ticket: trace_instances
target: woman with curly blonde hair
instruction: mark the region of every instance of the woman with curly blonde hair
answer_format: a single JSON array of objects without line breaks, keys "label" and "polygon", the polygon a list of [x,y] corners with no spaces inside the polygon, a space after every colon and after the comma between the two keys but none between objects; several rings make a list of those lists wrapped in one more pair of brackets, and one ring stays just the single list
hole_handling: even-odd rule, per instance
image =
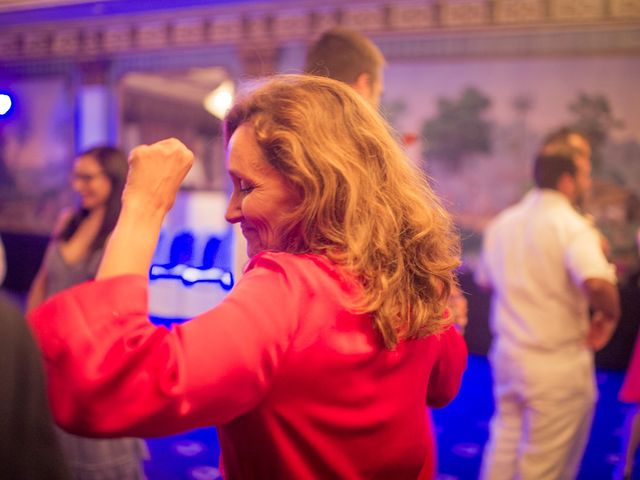
[{"label": "woman with curly blonde hair", "polygon": [[49,395],[58,421],[67,429],[95,435],[163,435],[207,425],[217,426],[227,478],[433,478],[435,471],[433,440],[425,405],[440,407],[455,398],[466,363],[466,349],[445,308],[458,262],[458,241],[450,220],[422,173],[410,162],[379,115],[349,87],[333,80],[307,76],[277,76],[238,101],[226,117],[227,166],[233,186],[226,219],[241,226],[250,260],[244,274],[230,294],[215,308],[169,331],[148,324],[146,276],[160,226],[192,161],[192,154],[175,138],[133,150],[122,212],[95,282],[63,293],[34,312],[31,320],[49,361]]}]

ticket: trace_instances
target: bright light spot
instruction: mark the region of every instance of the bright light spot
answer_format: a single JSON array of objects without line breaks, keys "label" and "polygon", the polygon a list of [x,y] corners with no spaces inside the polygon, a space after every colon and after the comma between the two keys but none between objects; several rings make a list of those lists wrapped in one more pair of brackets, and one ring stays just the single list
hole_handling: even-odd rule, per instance
[{"label": "bright light spot", "polygon": [[10,110],[12,105],[12,101],[10,96],[6,94],[0,94],[0,115],[4,115]]},{"label": "bright light spot", "polygon": [[189,470],[189,476],[195,480],[216,480],[221,478],[220,470],[213,466],[204,465],[200,466],[197,466]]},{"label": "bright light spot", "polygon": [[205,109],[210,113],[220,119],[223,119],[233,102],[235,90],[234,87],[233,82],[229,80],[225,80],[215,89],[206,96],[203,102]]},{"label": "bright light spot", "polygon": [[183,456],[192,457],[197,455],[205,451],[206,447],[203,443],[195,441],[185,440],[174,443],[173,447],[177,453]]}]

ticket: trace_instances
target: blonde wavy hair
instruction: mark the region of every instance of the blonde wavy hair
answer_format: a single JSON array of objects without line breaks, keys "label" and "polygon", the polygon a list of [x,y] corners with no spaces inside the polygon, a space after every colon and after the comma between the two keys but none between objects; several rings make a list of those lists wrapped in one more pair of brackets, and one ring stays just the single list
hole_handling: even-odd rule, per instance
[{"label": "blonde wavy hair", "polygon": [[284,252],[321,254],[355,275],[363,285],[363,296],[352,305],[355,311],[371,314],[387,348],[392,349],[403,339],[416,339],[442,331],[452,320],[443,314],[450,291],[455,281],[454,269],[459,265],[459,240],[448,214],[431,188],[423,172],[410,161],[379,114],[346,85],[332,79],[303,75],[273,76],[268,82],[237,101],[225,118],[225,137],[227,143],[236,129],[246,122],[253,126],[257,142],[269,163],[279,171],[300,195],[301,201],[289,216],[283,231],[279,232]]}]

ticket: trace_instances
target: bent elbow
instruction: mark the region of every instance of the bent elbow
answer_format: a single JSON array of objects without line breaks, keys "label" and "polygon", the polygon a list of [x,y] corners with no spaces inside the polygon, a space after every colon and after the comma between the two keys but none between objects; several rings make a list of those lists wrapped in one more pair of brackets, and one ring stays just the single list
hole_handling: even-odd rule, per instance
[{"label": "bent elbow", "polygon": [[83,388],[77,383],[69,381],[64,385],[54,381],[49,384],[48,391],[49,403],[53,418],[59,427],[72,434],[88,437],[105,438],[123,436],[122,422],[118,410],[118,404],[111,401],[111,397],[100,393],[99,389]]},{"label": "bent elbow", "polygon": [[429,407],[437,409],[446,407],[448,405],[454,400],[457,395],[458,391],[457,390],[448,395],[433,395],[435,396],[428,395],[426,405]]},{"label": "bent elbow", "polygon": [[607,280],[598,278],[589,278],[582,283],[583,290],[592,309],[603,313],[608,319],[618,322],[621,313],[619,293],[617,287],[612,283]]}]

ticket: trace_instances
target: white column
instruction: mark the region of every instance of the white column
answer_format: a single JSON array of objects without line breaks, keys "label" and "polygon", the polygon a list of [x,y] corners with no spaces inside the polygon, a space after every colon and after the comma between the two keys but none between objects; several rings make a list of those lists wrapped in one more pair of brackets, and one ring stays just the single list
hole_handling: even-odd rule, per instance
[{"label": "white column", "polygon": [[78,94],[77,129],[78,138],[77,145],[78,151],[82,151],[97,145],[111,142],[110,133],[110,121],[109,116],[111,109],[110,102],[111,98],[109,90],[107,86],[98,84],[82,85]]}]

